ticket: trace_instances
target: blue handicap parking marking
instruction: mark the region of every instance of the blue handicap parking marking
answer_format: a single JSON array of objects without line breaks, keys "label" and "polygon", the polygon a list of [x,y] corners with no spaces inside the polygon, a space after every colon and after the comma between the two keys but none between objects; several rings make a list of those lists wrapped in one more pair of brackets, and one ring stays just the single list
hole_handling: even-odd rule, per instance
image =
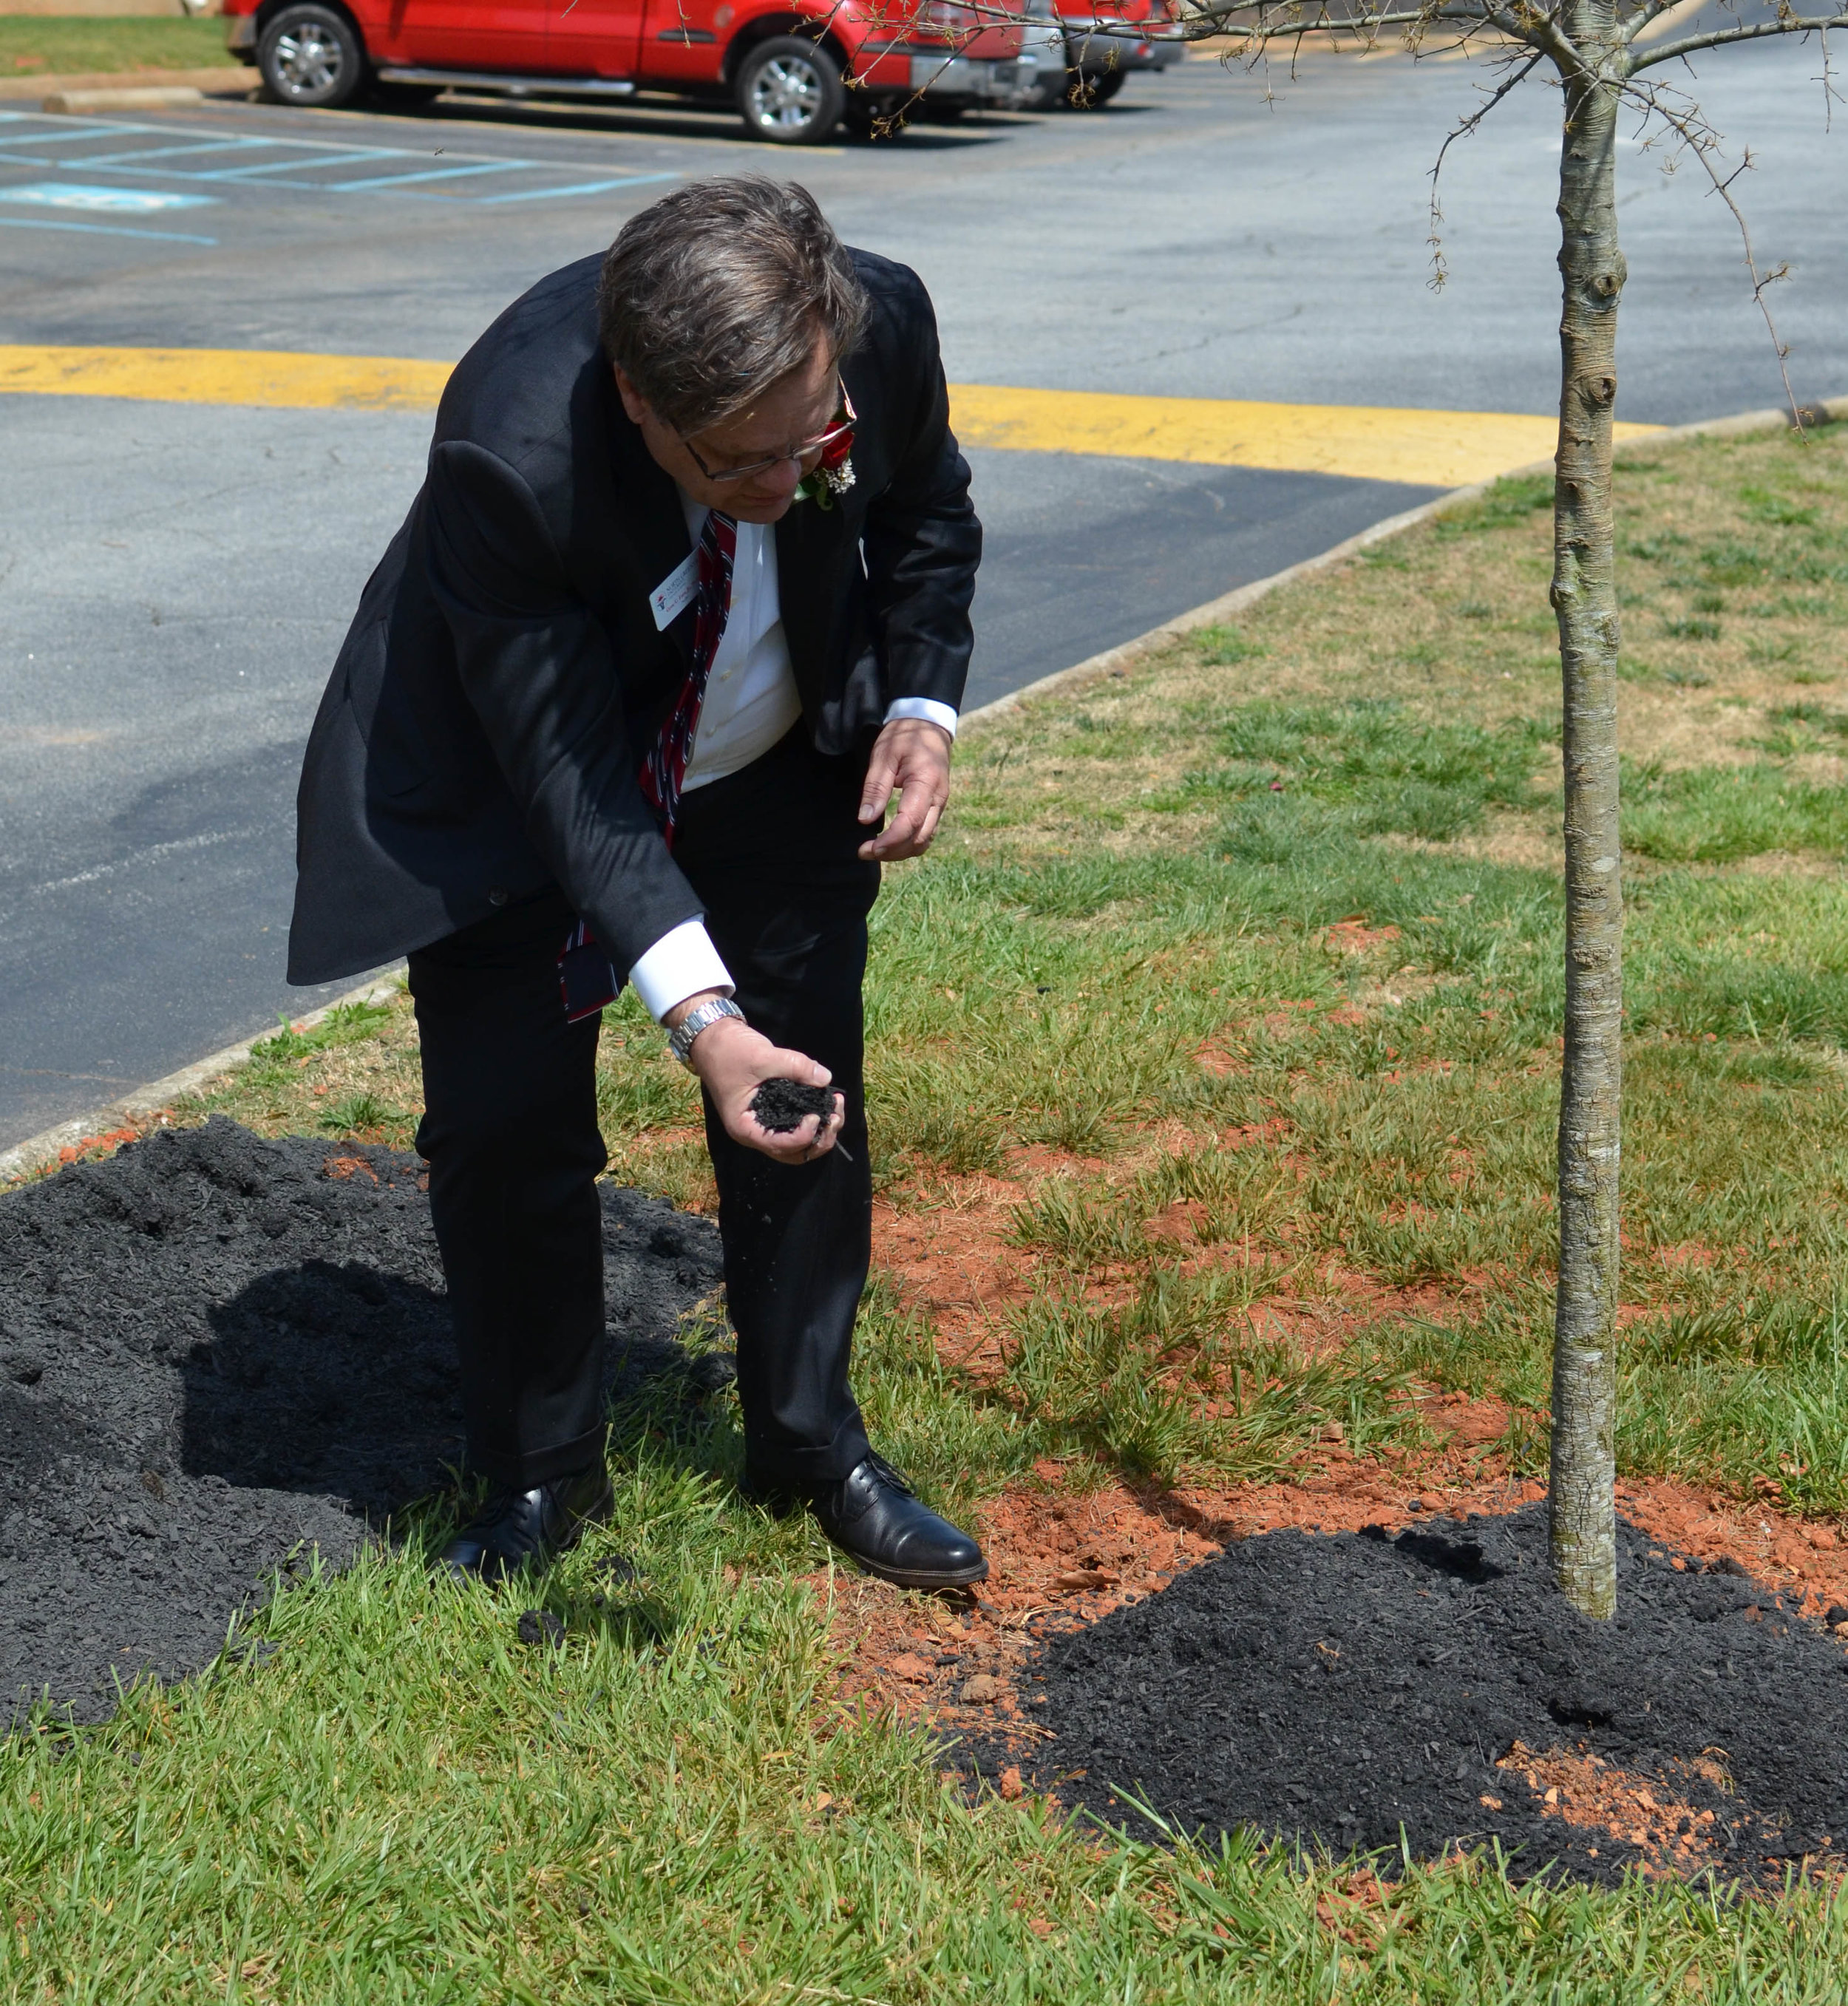
[{"label": "blue handicap parking marking", "polygon": [[0,200],[58,209],[121,215],[143,215],[212,204],[219,197],[145,188],[122,188],[48,181],[0,189]]},{"label": "blue handicap parking marking", "polygon": [[[122,128],[104,125],[91,124],[58,135],[63,140],[105,137]],[[0,146],[10,148],[26,146],[46,142],[48,135],[42,132],[0,135]],[[8,123],[31,118],[36,114],[8,114],[3,115]],[[52,121],[40,116],[37,121],[42,125],[49,125]]]},{"label": "blue handicap parking marking", "polygon": [[[237,182],[295,171],[301,164],[294,158],[280,160],[270,160],[248,165],[217,169],[194,178],[216,181]],[[316,164],[322,167],[352,164],[367,163],[396,156],[385,149],[346,150],[320,158]]]},{"label": "blue handicap parking marking", "polygon": [[151,160],[230,151],[243,151],[262,143],[241,137],[217,139],[189,141],[183,144],[132,149],[125,152],[85,156],[66,161],[66,165],[87,168],[107,167],[113,170],[129,164],[142,164]]},{"label": "blue handicap parking marking", "polygon": [[[484,205],[572,199],[678,178],[674,171],[627,171],[613,164],[578,160],[557,161],[392,146],[366,146],[259,132],[235,133],[143,121],[74,119],[40,113],[3,112],[1,116],[0,169],[45,167],[120,178],[128,186],[46,181],[0,192],[0,200],[121,213],[146,213],[223,199],[216,195],[173,193],[171,184],[273,188],[438,202]],[[446,154],[442,167],[426,164]]]}]

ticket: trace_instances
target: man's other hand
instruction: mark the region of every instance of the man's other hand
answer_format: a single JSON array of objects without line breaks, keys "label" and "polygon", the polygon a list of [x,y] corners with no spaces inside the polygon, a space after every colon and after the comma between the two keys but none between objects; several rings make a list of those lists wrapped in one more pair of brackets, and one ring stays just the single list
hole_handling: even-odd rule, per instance
[{"label": "man's other hand", "polygon": [[[807,1116],[795,1129],[780,1133],[765,1129],[750,1111],[750,1103],[761,1083],[771,1079],[786,1079],[825,1088],[832,1079],[829,1071],[799,1051],[780,1048],[736,1017],[721,1017],[695,1038],[690,1054],[692,1066],[710,1096],[727,1131],[734,1140],[783,1163],[798,1164],[815,1160],[832,1149],[844,1121],[845,1097],[835,1094],[833,1114],[824,1125],[819,1117]],[[688,998],[667,1014],[663,1023],[671,1029],[714,991]]]},{"label": "man's other hand", "polygon": [[899,808],[889,825],[858,849],[861,859],[885,863],[923,855],[934,838],[949,794],[952,739],[942,727],[922,719],[905,718],[887,723],[873,748],[859,812],[861,823],[877,822],[895,790],[901,794]]}]

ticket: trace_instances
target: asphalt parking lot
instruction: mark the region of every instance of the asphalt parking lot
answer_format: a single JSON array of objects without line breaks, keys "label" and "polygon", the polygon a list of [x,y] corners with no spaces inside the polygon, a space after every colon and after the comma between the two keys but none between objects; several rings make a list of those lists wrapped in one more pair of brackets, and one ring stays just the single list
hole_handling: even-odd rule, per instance
[{"label": "asphalt parking lot", "polygon": [[[416,117],[302,113],[226,102],[181,114],[68,118],[0,113],[0,343],[453,359],[505,302],[547,269],[604,245],[625,217],[679,178],[746,168],[801,177],[852,240],[912,262],[932,287],[953,382],[1060,392],[1544,415],[1555,396],[1554,98],[1536,87],[1452,154],[1445,200],[1448,285],[1429,290],[1426,173],[1445,126],[1474,100],[1463,65],[1315,61],[1269,106],[1258,83],[1204,60],[1131,84],[1102,115],[993,118],[797,154],[749,143],[728,115],[648,104],[592,111],[448,100]],[[315,1000],[283,987],[294,767],[308,718],[362,582],[417,485],[428,412],[0,396],[5,445],[0,512],[0,1147]],[[1062,450],[1042,424],[1030,449],[971,449],[988,533],[972,702],[1066,665],[1433,493],[1443,480]],[[1620,347],[1624,417],[1664,424],[1778,402],[1782,385],[1728,220],[1688,169],[1668,178],[1636,146],[1624,159],[1622,220],[1631,269]],[[1810,52],[1765,48],[1716,62],[1700,88],[1709,113],[1760,160],[1744,192],[1763,265],[1792,264],[1776,304],[1800,397],[1848,391],[1848,214]]]}]

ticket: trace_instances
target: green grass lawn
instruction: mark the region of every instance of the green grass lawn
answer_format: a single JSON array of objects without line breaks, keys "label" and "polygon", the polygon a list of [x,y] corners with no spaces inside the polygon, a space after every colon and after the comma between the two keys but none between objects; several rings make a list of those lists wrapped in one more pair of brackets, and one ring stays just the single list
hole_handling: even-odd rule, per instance
[{"label": "green grass lawn", "polygon": [[[1220,1486],[1308,1466],[1331,1420],[1362,1454],[1417,1448],[1411,1381],[1505,1399],[1515,1466],[1543,1467],[1561,967],[1556,703],[1543,487],[1508,482],[1481,502],[1095,685],[971,730],[959,751],[957,808],[934,857],[894,872],[875,917],[869,1100],[881,1199],[899,1217],[949,1221],[984,1175],[1018,1194],[1005,1225],[1030,1285],[994,1304],[992,1368],[945,1364],[919,1307],[888,1276],[868,1298],[857,1378],[876,1438],[955,1509],[974,1512],[1051,1454],[1079,1474]],[[210,1677],[165,1694],[138,1690],[105,1730],[22,1739],[0,1759],[0,1981],[17,2000],[1559,2001],[1839,2000],[1848,1916],[1813,1886],[1770,1903],[1635,1882],[1616,1892],[1511,1888],[1492,1860],[1413,1867],[1391,1891],[1251,1846],[1158,1848],[1069,1827],[1045,1804],[960,1797],[919,1732],[839,1700],[840,1650],[808,1585],[825,1547],[740,1504],[734,1416],[661,1405],[617,1417],[618,1525],[538,1588],[461,1596],[428,1586],[422,1557],[447,1523],[444,1502],[341,1578],[286,1590]],[[1630,897],[1621,1462],[1836,1522],[1848,1512],[1848,1363],[1840,1248],[1848,1177],[1848,895],[1841,874],[1848,693],[1848,428],[1817,437],[1662,447],[1622,471]],[[402,1001],[273,1039],[209,1103],[257,1126],[407,1142],[416,1110],[415,1048]],[[614,1174],[699,1204],[711,1198],[688,1083],[629,1000],[607,1019],[601,1086]],[[1343,1310],[1349,1342],[1332,1356],[1293,1343],[1275,1308]],[[540,1595],[572,1627],[555,1656],[514,1642],[516,1613]],[[600,1607],[592,1569],[614,1548],[642,1563],[642,1585]]]},{"label": "green grass lawn", "polygon": [[15,16],[0,14],[0,77],[44,74],[72,74],[237,66],[225,46],[226,23],[215,19]]}]

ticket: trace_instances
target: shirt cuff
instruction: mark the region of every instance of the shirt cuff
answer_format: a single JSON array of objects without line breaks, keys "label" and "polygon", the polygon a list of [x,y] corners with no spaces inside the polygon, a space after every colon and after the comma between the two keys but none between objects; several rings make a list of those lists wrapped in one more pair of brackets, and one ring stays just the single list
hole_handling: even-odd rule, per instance
[{"label": "shirt cuff", "polygon": [[676,926],[652,945],[630,969],[628,979],[646,1008],[658,1023],[679,1003],[702,991],[718,991],[730,997],[734,986],[702,923],[695,918]]},{"label": "shirt cuff", "polygon": [[955,707],[939,701],[920,698],[904,698],[894,700],[889,706],[884,721],[888,723],[902,719],[918,719],[937,725],[954,739],[958,727],[958,713]]}]

